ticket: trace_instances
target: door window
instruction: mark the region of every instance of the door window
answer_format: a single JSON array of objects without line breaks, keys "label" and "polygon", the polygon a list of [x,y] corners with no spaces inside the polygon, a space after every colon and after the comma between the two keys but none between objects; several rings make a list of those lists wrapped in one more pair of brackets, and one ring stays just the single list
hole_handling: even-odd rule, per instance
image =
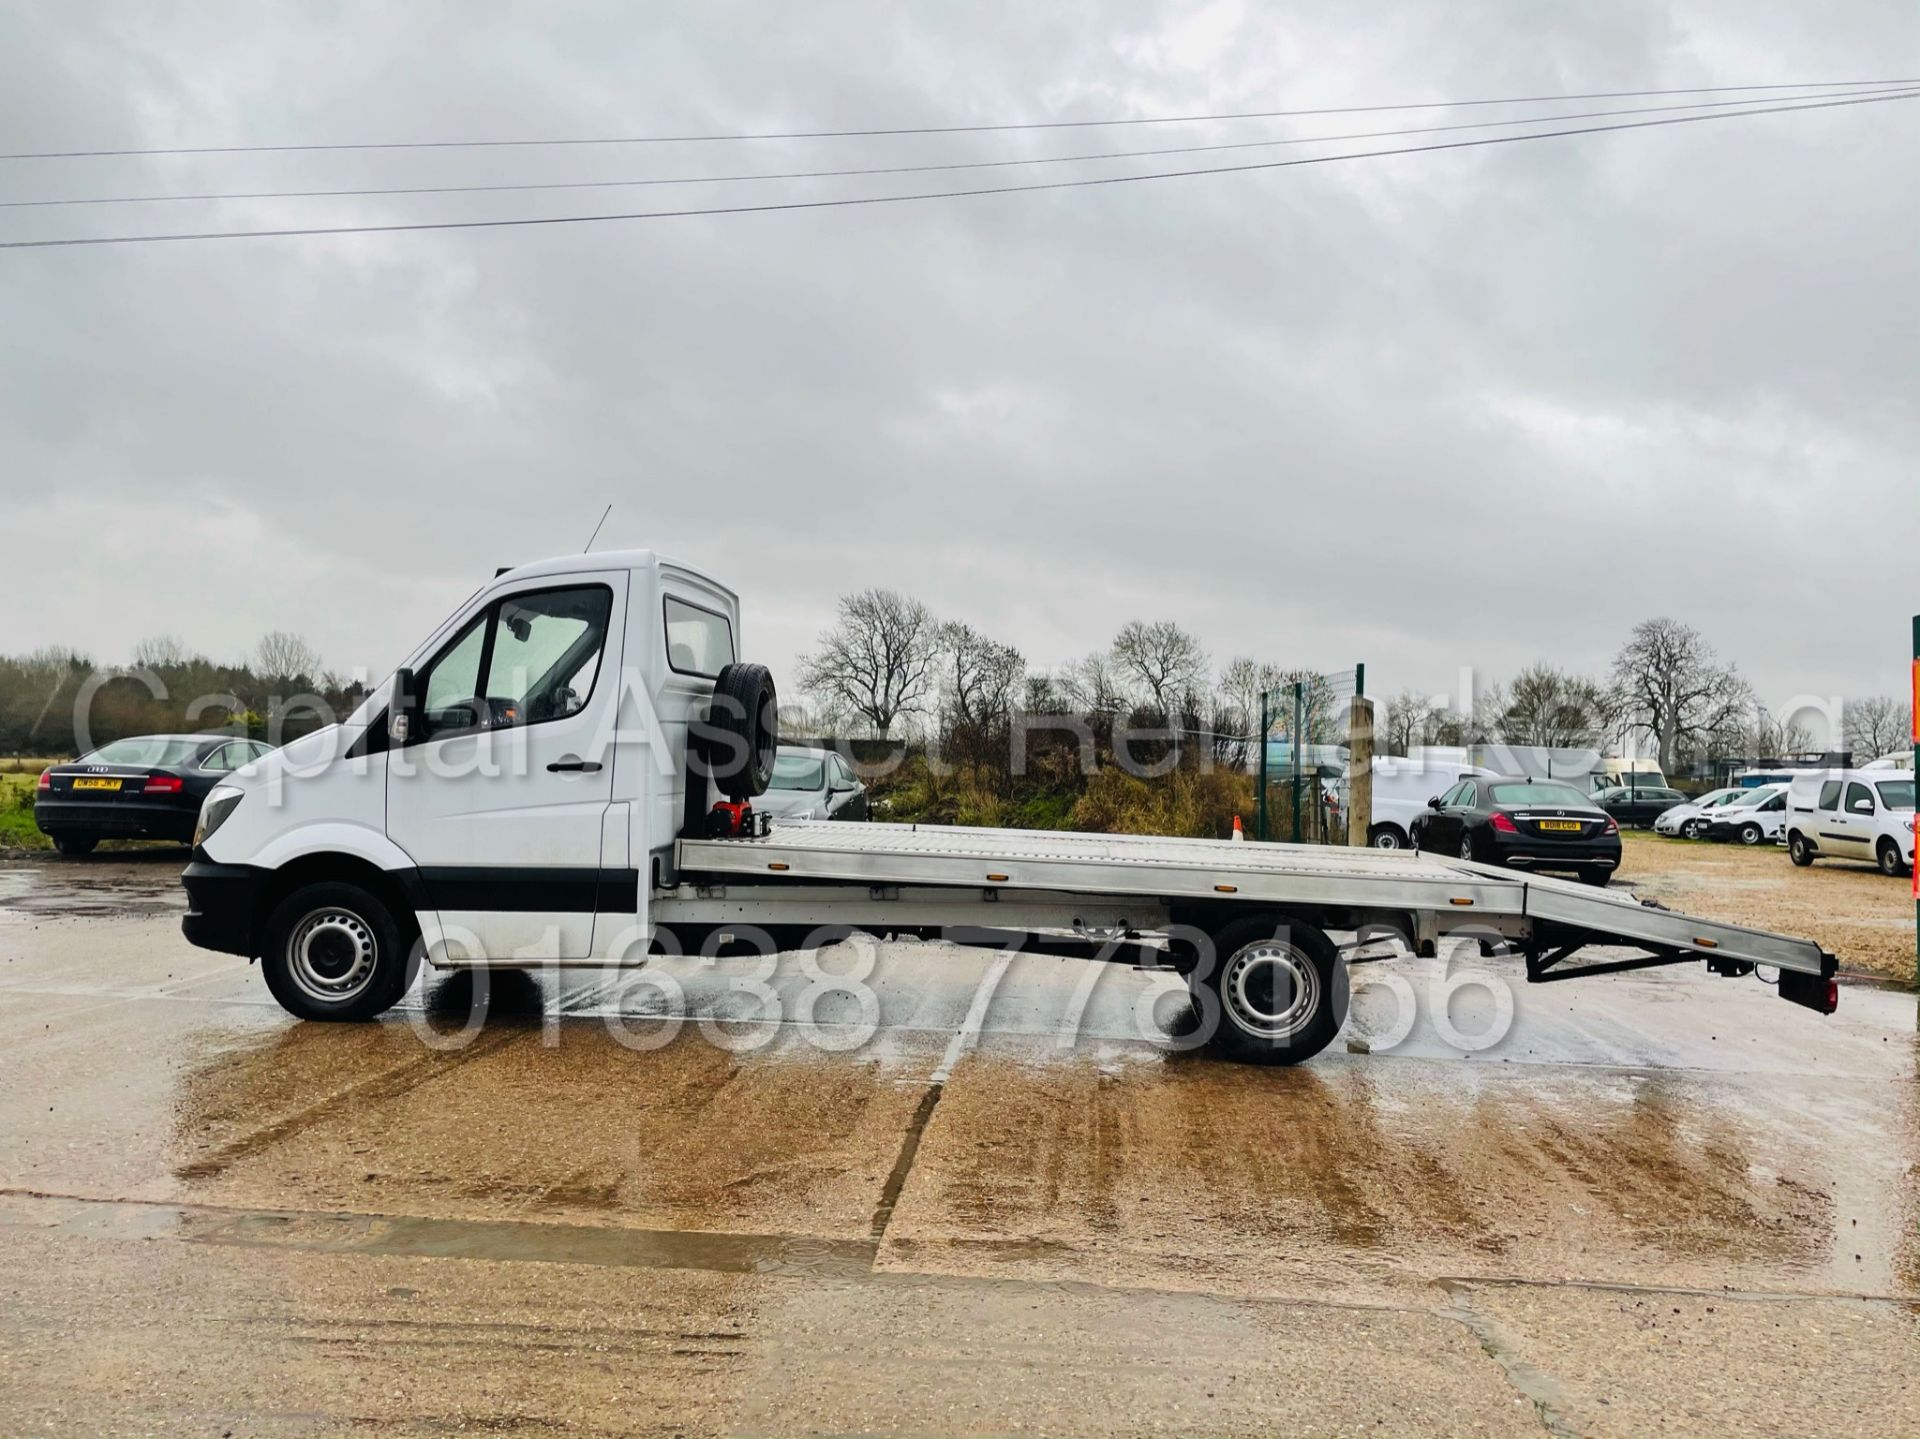
[{"label": "door window", "polygon": [[498,603],[485,691],[491,723],[497,726],[533,723],[565,717],[582,709],[593,688],[605,643],[612,593],[602,585],[506,597]]},{"label": "door window", "polygon": [[1842,782],[1835,780],[1822,783],[1819,795],[1818,808],[1822,810],[1834,810],[1839,806],[1842,788]]},{"label": "door window", "polygon": [[230,744],[221,747],[208,755],[202,762],[200,768],[210,772],[228,772],[246,761],[238,753],[241,748],[239,744]]},{"label": "door window", "polygon": [[611,610],[611,589],[601,585],[521,593],[503,597],[478,616],[429,664],[424,679],[426,730],[429,737],[478,729],[512,727],[562,718],[582,710],[592,692],[603,655]]},{"label": "door window", "polygon": [[1454,802],[1459,807],[1470,808],[1474,806],[1476,794],[1476,785],[1472,782],[1464,782],[1460,787],[1458,796]]},{"label": "door window", "polygon": [[1846,810],[1849,814],[1866,816],[1874,813],[1874,803],[1870,792],[1866,785],[1851,781],[1847,786],[1845,804]]}]

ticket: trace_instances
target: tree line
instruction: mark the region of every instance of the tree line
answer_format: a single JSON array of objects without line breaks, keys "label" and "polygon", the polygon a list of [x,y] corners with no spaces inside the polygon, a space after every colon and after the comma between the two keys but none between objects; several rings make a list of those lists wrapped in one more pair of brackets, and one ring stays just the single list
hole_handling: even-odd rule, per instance
[{"label": "tree line", "polygon": [[155,636],[137,643],[127,665],[102,666],[80,651],[52,647],[17,656],[0,656],[0,753],[44,757],[69,756],[121,737],[150,733],[227,731],[280,744],[340,718],[359,705],[365,686],[327,671],[314,649],[297,634],[273,630],[237,661],[217,662],[170,635]]}]

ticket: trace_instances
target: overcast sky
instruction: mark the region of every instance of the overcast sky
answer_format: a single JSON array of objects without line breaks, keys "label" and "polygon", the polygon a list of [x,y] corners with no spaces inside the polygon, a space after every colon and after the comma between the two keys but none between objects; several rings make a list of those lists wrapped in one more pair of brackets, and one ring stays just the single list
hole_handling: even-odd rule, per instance
[{"label": "overcast sky", "polygon": [[[1171,617],[1200,634],[1213,656],[1368,669],[1370,690],[1452,689],[1460,665],[1502,675],[1536,658],[1598,671],[1636,619],[1667,612],[1695,624],[1771,698],[1903,691],[1909,617],[1920,608],[1920,226],[1918,101],[1292,169],[907,205],[524,229],[0,252],[0,490],[7,531],[0,651],[67,643],[112,660],[157,631],[228,657],[272,627],[303,632],[334,667],[384,673],[492,567],[578,548],[610,500],[600,546],[645,545],[714,570],[744,595],[746,650],[787,676],[844,589],[897,586],[1052,665],[1104,643],[1125,619]],[[1161,3],[743,5],[13,4],[0,10],[0,148],[11,150],[616,135],[973,124],[1920,74],[1920,10],[1908,3],[1333,4]],[[609,179],[972,160],[1325,134],[1520,114],[1487,109],[1013,134],[780,142],[0,162],[0,198]],[[0,209],[0,238],[583,213],[891,192],[1275,157],[1245,152],[982,173],[541,193]]]}]

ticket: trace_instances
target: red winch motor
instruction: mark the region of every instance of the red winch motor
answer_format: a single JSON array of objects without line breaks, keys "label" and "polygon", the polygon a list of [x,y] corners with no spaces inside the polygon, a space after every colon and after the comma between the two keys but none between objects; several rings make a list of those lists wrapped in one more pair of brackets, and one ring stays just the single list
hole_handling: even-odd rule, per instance
[{"label": "red winch motor", "polygon": [[751,837],[755,832],[755,814],[750,800],[736,801],[719,801],[714,804],[707,817],[706,838],[728,838]]}]

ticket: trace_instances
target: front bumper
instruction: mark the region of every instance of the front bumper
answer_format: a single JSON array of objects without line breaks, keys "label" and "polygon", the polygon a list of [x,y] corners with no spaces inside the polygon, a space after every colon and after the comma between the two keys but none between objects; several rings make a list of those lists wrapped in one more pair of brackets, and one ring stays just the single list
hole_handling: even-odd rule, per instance
[{"label": "front bumper", "polygon": [[252,866],[221,864],[205,859],[199,851],[181,874],[190,907],[182,920],[182,933],[190,943],[206,949],[253,958],[254,954],[258,903],[269,878],[269,872]]}]

